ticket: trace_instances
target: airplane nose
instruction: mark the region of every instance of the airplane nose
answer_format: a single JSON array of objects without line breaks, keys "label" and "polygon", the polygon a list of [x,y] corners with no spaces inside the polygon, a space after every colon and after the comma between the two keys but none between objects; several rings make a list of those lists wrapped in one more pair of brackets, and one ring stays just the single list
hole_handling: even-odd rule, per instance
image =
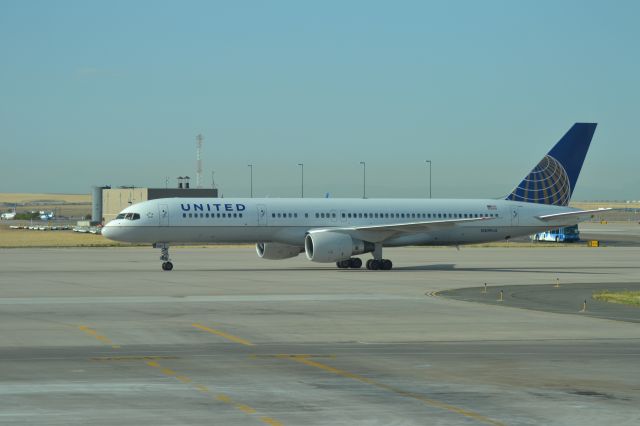
[{"label": "airplane nose", "polygon": [[101,233],[105,238],[113,240],[117,240],[117,231],[114,226],[109,226],[111,225],[107,224],[102,229]]},{"label": "airplane nose", "polygon": [[105,225],[101,230],[101,235],[109,239],[110,227],[107,225]]}]

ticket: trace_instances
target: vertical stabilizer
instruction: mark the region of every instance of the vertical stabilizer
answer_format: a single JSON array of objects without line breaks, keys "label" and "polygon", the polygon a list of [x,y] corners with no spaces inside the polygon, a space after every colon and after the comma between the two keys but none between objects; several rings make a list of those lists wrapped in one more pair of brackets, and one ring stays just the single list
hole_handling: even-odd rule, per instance
[{"label": "vertical stabilizer", "polygon": [[596,123],[575,123],[570,129],[551,150],[505,199],[533,203],[566,206],[570,200],[597,125]]}]

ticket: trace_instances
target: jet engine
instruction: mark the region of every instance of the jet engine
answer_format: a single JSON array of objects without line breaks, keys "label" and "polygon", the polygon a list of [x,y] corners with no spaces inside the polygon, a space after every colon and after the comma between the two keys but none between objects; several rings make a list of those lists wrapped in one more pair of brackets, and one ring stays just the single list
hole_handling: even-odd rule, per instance
[{"label": "jet engine", "polygon": [[272,260],[278,260],[295,257],[299,255],[303,251],[304,251],[301,247],[284,244],[276,243],[256,243],[256,251],[259,257],[262,258]]},{"label": "jet engine", "polygon": [[344,233],[327,231],[321,232],[312,232],[306,235],[305,240],[305,251],[308,259],[315,262],[328,263],[349,259],[351,256],[373,251],[374,247],[372,243],[366,242],[353,238],[349,235]]}]

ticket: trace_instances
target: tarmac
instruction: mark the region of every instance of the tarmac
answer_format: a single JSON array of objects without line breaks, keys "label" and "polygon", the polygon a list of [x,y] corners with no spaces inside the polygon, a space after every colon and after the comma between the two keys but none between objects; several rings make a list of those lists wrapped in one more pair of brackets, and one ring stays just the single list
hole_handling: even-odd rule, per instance
[{"label": "tarmac", "polygon": [[[0,424],[15,425],[443,425],[608,425],[640,424],[640,326],[636,322],[599,318],[579,312],[584,294],[570,294],[569,290],[633,286],[640,282],[640,247],[545,246],[530,248],[402,248],[385,250],[385,256],[395,261],[393,271],[339,270],[333,266],[309,263],[303,256],[283,261],[261,260],[250,247],[177,248],[170,251],[176,269],[168,273],[160,270],[159,252],[150,248],[18,249],[0,250]],[[498,303],[477,303],[437,296],[447,291],[468,288],[480,293],[486,282],[489,290],[506,289],[505,295],[528,295]],[[539,305],[558,303],[560,291],[570,303],[572,312],[545,312]],[[611,304],[608,316],[627,309]]]}]

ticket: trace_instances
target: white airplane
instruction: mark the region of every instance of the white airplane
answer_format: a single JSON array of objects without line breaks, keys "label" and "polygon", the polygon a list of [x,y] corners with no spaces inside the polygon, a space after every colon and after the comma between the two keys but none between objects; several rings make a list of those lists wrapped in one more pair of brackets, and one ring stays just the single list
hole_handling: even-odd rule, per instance
[{"label": "white airplane", "polygon": [[0,218],[3,220],[11,220],[15,218],[16,214],[15,210],[12,212],[1,213]]},{"label": "white airplane", "polygon": [[41,220],[46,221],[50,220],[54,218],[54,212],[52,211],[40,211],[39,214],[41,216],[39,216]]},{"label": "white airplane", "polygon": [[249,198],[227,199],[203,198],[171,198],[146,201],[128,207],[102,229],[102,235],[112,240],[136,243],[149,243],[161,250],[162,270],[173,270],[168,247],[173,243],[207,243],[220,242],[255,243],[258,256],[265,259],[283,259],[297,256],[304,251],[311,262],[335,262],[339,268],[360,268],[363,260],[353,256],[369,253],[373,256],[365,263],[368,270],[390,270],[393,262],[382,257],[383,247],[414,245],[455,245],[503,240],[578,223],[605,209],[581,210],[567,207],[596,127],[596,123],[576,123],[511,193],[503,199],[299,199]]}]

